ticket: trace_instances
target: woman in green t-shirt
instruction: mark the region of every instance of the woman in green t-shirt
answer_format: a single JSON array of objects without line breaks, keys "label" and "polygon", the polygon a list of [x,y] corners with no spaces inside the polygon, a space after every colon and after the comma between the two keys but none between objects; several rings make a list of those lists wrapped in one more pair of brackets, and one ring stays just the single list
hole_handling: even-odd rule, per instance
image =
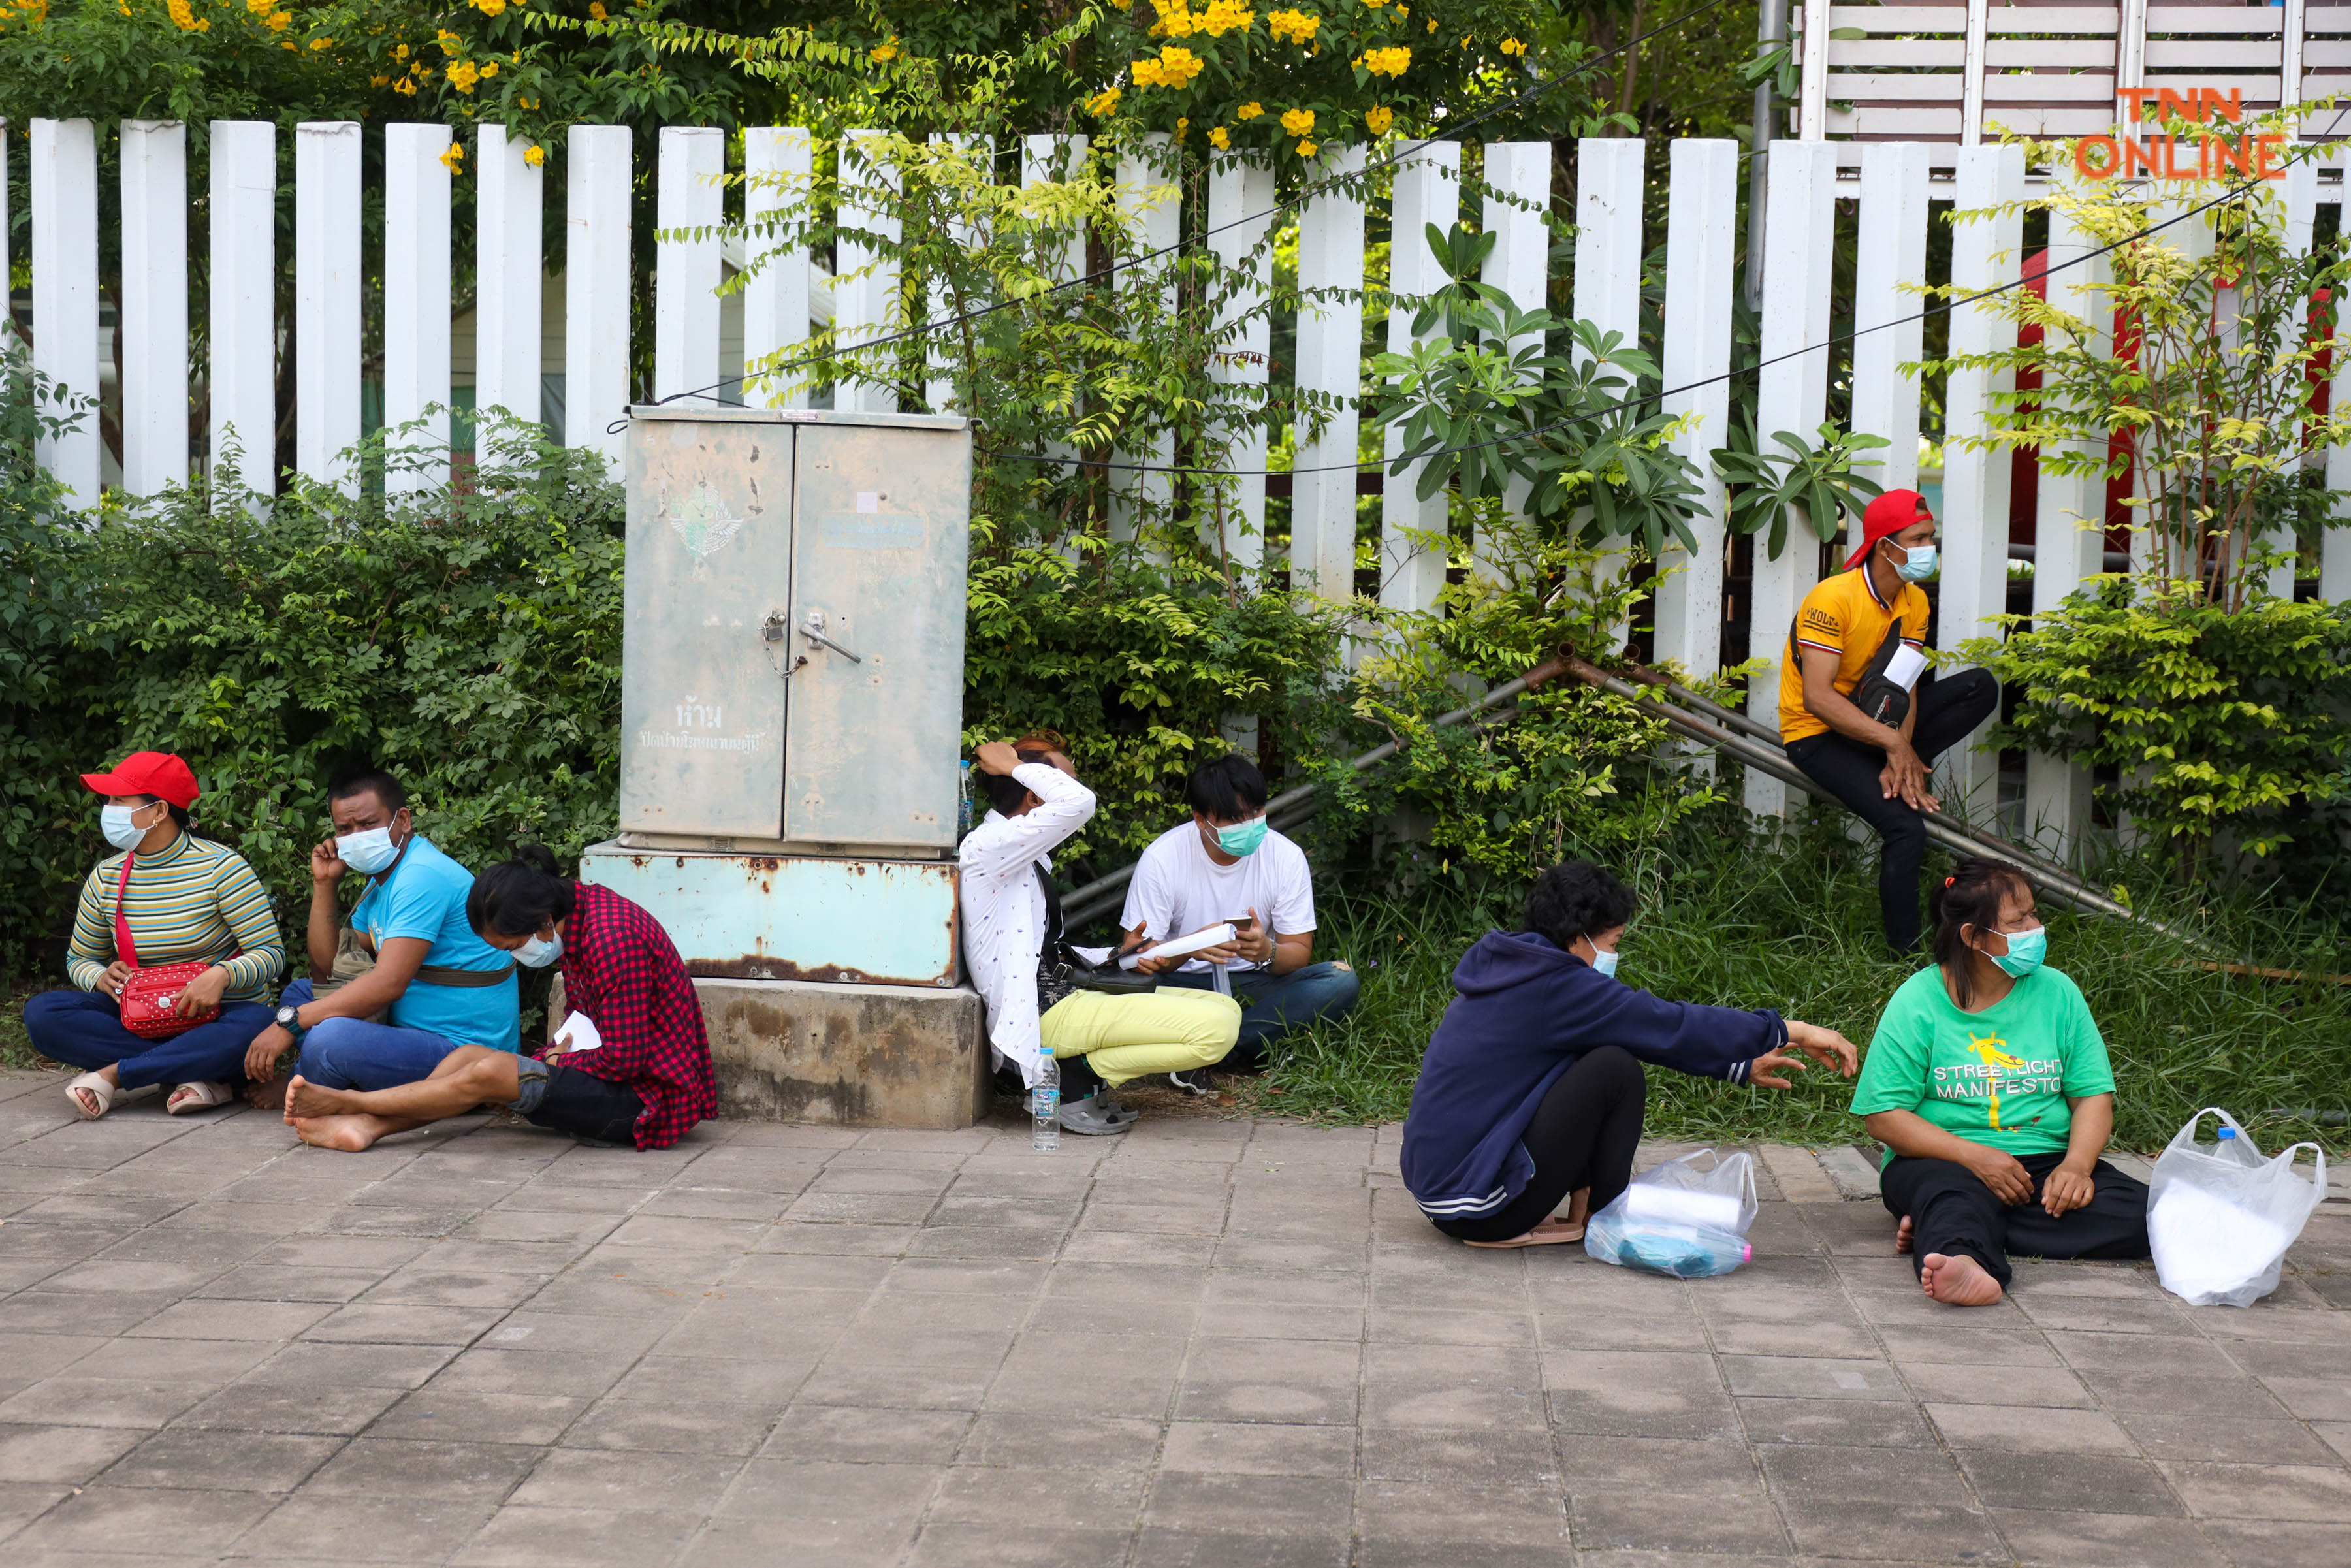
[{"label": "woman in green t-shirt", "polygon": [[2133,1259],[2147,1257],[2146,1186],[2100,1159],[2112,1130],[2114,1081],[2105,1044],[2078,987],[2060,971],[2042,967],[2046,939],[2027,880],[2009,864],[1976,858],[1966,862],[1930,895],[1936,965],[1909,977],[1889,1001],[1865,1057],[1852,1108],[1890,1152],[1880,1176],[1884,1204],[1898,1218],[1897,1250],[1912,1250],[1925,1292],[1948,1304],[1976,1306],[1998,1302],[2011,1277],[2008,1251],[2056,1259]]}]

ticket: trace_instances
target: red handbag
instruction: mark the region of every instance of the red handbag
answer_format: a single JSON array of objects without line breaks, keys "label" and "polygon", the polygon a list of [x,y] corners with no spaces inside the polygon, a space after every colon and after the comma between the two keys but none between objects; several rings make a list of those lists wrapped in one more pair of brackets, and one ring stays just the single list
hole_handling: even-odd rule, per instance
[{"label": "red handbag", "polygon": [[211,967],[210,964],[193,961],[150,967],[139,967],[132,935],[123,909],[132,855],[126,852],[118,887],[114,935],[118,957],[133,967],[117,996],[122,1027],[143,1040],[162,1040],[218,1019],[223,1011],[218,1004],[202,1013],[183,1017],[174,1010],[183,988]]}]

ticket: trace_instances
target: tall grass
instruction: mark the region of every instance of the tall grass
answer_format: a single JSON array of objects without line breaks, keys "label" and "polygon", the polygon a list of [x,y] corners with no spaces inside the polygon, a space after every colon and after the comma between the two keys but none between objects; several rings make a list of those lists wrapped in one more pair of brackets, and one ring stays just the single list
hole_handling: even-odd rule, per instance
[{"label": "tall grass", "polygon": [[[2200,1107],[2227,1106],[2266,1147],[2313,1136],[2335,1148],[2351,1140],[2342,1115],[2351,1104],[2351,987],[2229,976],[2194,967],[2188,949],[2134,923],[2072,914],[2044,901],[2052,964],[2081,984],[2107,1042],[2118,1082],[2116,1146],[2157,1150]],[[1865,1049],[1886,999],[1917,966],[1893,960],[1878,929],[1875,848],[1849,842],[1837,824],[1812,818],[1778,835],[1750,831],[1717,818],[1633,864],[1614,867],[1639,888],[1643,902],[1623,944],[1622,979],[1669,998],[1760,1008],[1839,1030]],[[1448,976],[1462,952],[1487,928],[1518,925],[1515,888],[1477,896],[1445,891],[1399,902],[1352,889],[1343,884],[1321,897],[1317,956],[1348,957],[1364,972],[1364,1001],[1349,1019],[1306,1032],[1248,1097],[1260,1112],[1357,1123],[1399,1120],[1405,1113],[1423,1050],[1452,996]],[[1846,1082],[1814,1067],[1786,1092],[1739,1088],[1663,1071],[1651,1072],[1649,1125],[1655,1136],[1850,1143],[1862,1137]],[[2137,892],[2141,910],[2204,933],[2231,954],[2270,967],[2344,969],[2340,926],[2248,884],[2203,898]],[[2274,1114],[2281,1111],[2333,1113],[2321,1122]],[[1946,875],[1947,862],[1930,855],[1928,877]]]}]

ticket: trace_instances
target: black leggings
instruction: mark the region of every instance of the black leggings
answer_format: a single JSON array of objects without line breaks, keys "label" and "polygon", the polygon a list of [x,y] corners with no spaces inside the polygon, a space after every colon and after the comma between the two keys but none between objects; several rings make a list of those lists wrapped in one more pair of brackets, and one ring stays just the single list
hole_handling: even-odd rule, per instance
[{"label": "black leggings", "polygon": [[1954,1161],[1896,1156],[1881,1172],[1881,1195],[1887,1211],[1914,1222],[1913,1267],[1919,1270],[1928,1253],[1970,1256],[2005,1287],[2011,1279],[2008,1252],[2050,1259],[2133,1260],[2149,1256],[2146,1222],[2148,1188],[2101,1159],[2093,1172],[2095,1196],[2090,1203],[2053,1219],[2040,1205],[2043,1185],[2065,1157],[2055,1152],[2018,1157],[2034,1183],[2031,1202],[2005,1205],[1973,1172]]},{"label": "black leggings", "polygon": [[[1918,883],[1926,842],[1925,820],[1901,798],[1886,799],[1879,777],[1886,765],[1885,751],[1832,732],[1789,742],[1784,748],[1789,760],[1876,831],[1882,841],[1879,890],[1884,935],[1897,956],[1907,956],[1917,947],[1921,931]],[[1922,676],[1913,696],[1919,711],[1911,744],[1928,764],[1984,723],[1998,706],[2000,686],[1990,673],[1977,668],[1940,680],[1931,674]]]},{"label": "black leggings", "polygon": [[1506,1240],[1527,1232],[1559,1210],[1574,1191],[1589,1186],[1594,1213],[1628,1186],[1646,1111],[1646,1075],[1640,1063],[1624,1049],[1607,1045],[1584,1053],[1552,1084],[1523,1136],[1522,1143],[1537,1169],[1519,1197],[1489,1216],[1432,1221],[1443,1234],[1471,1242]]}]

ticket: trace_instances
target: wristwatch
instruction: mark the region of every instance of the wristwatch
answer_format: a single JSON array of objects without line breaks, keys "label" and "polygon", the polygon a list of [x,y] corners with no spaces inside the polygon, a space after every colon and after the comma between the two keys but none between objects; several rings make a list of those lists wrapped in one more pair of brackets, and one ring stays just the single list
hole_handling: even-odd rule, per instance
[{"label": "wristwatch", "polygon": [[298,1006],[291,1004],[282,1004],[275,1010],[274,1022],[288,1033],[298,1042],[308,1031],[298,1020]]}]

